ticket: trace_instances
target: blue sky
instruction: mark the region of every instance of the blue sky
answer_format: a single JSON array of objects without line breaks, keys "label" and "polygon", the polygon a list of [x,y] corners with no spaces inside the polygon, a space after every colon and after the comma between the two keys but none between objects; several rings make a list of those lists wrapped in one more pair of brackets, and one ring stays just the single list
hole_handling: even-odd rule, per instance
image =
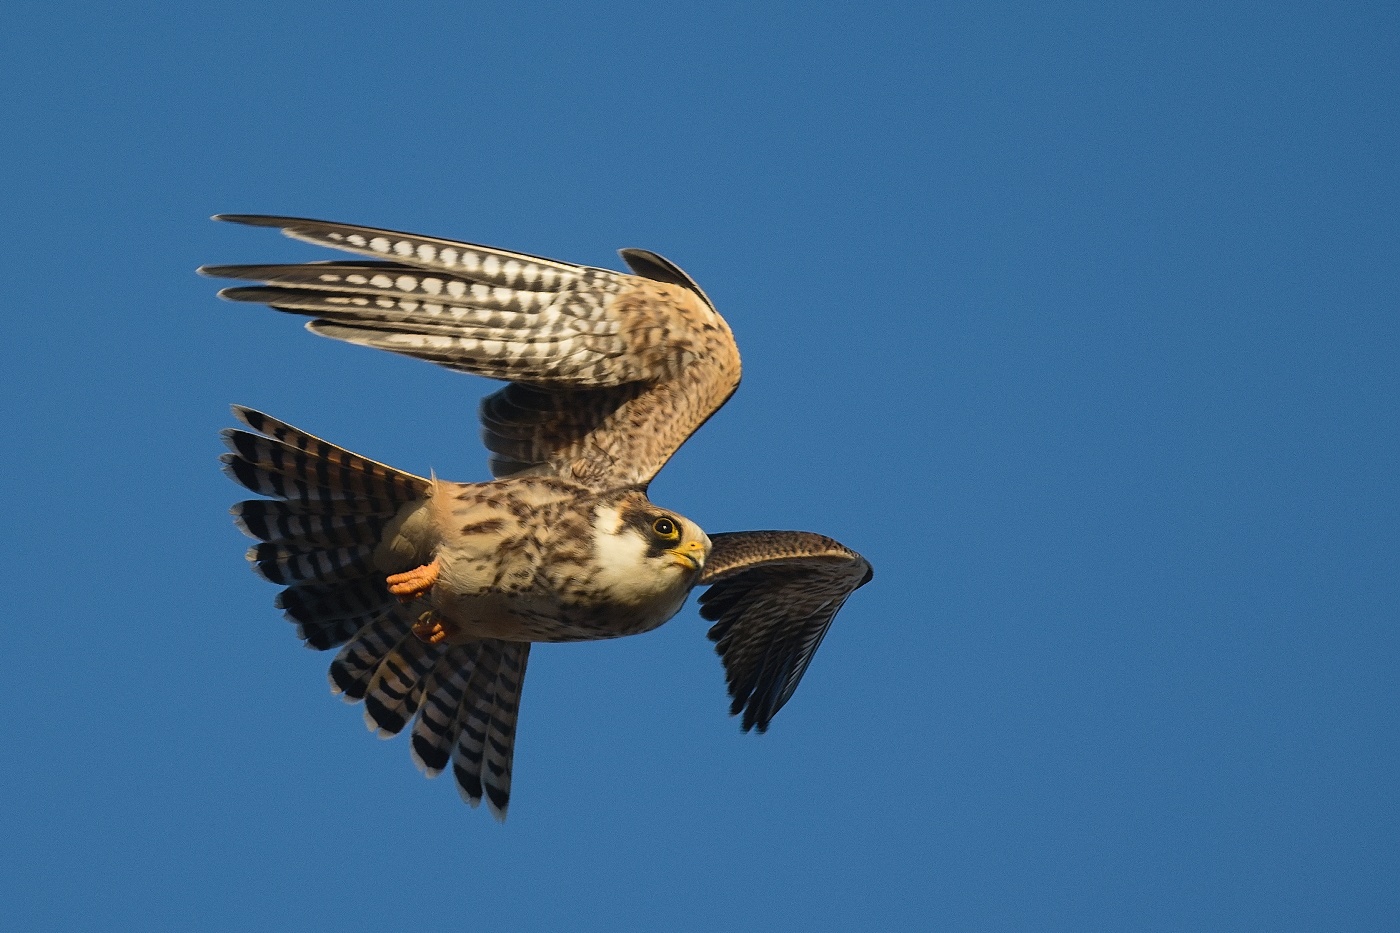
[{"label": "blue sky", "polygon": [[[1399,14],[1393,4],[611,4],[551,13],[520,4],[243,4],[195,9],[17,4],[0,29],[5,353],[9,718],[0,774],[0,914],[13,929],[968,930],[1392,930],[1400,925],[1400,677],[1400,427]],[[491,383],[307,335],[292,318],[217,301],[198,264],[327,257],[270,232],[209,223],[214,212],[273,212],[388,226],[613,267],[618,246],[657,249],[693,274],[733,325],[747,366],[743,388],[659,476],[651,494],[713,531],[771,527],[821,530],[863,552],[878,573],[839,616],[799,691],[765,736],[743,735],[726,711],[722,672],[693,606],[647,637],[536,650],[525,687],[511,816],[503,827],[415,771],[403,741],[379,742],[325,688],[326,657],[302,649],[241,557],[246,544],[225,514],[240,492],[216,470],[229,402],[252,405],[378,460],[459,480],[487,478],[473,411]]]}]

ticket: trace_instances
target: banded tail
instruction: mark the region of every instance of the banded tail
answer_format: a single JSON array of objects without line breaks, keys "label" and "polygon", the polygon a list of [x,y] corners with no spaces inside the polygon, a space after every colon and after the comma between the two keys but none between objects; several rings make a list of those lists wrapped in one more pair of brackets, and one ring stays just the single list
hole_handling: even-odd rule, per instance
[{"label": "banded tail", "polygon": [[401,604],[387,590],[384,576],[410,567],[377,568],[374,557],[385,528],[404,507],[431,495],[432,481],[359,456],[252,409],[234,406],[234,416],[253,431],[226,429],[222,435],[231,452],[222,456],[225,473],[245,488],[269,498],[237,503],[231,511],[239,528],[259,542],[246,555],[258,575],[286,587],[275,600],[307,646],[319,650],[341,647],[329,669],[330,688],[349,702],[364,701],[366,724],[382,738],[393,737],[413,721],[411,754],[428,777],[437,776],[450,762],[461,796],[474,807],[485,797],[494,815],[503,820],[508,809],[516,718],[530,644],[487,639],[458,645],[424,643],[411,630],[424,608]]}]

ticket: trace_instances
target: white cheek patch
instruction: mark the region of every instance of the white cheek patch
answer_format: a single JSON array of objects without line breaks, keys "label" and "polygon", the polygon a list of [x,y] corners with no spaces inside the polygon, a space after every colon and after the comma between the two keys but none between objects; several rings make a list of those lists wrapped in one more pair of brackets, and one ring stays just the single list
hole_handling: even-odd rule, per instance
[{"label": "white cheek patch", "polygon": [[640,535],[628,529],[620,533],[609,533],[600,528],[595,536],[595,541],[597,560],[604,573],[635,574],[643,568],[647,549],[646,543]]},{"label": "white cheek patch", "polygon": [[597,511],[594,539],[595,551],[599,571],[596,579],[599,586],[620,602],[635,604],[648,601],[667,588],[670,582],[664,572],[665,563],[647,558],[648,544],[641,533],[630,526],[624,526],[620,515],[616,509],[601,506]]}]

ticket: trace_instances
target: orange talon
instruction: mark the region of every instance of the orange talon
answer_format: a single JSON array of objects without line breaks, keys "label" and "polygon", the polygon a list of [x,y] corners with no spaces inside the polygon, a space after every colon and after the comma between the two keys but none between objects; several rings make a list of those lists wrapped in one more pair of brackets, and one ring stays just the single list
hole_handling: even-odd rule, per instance
[{"label": "orange talon", "polygon": [[405,572],[388,576],[386,582],[389,592],[399,598],[401,602],[407,603],[426,594],[434,585],[438,578],[440,566],[438,560],[435,558],[429,563]]},{"label": "orange talon", "polygon": [[423,614],[412,627],[412,633],[422,641],[431,645],[435,645],[449,638],[455,631],[455,626],[440,619],[431,611]]}]

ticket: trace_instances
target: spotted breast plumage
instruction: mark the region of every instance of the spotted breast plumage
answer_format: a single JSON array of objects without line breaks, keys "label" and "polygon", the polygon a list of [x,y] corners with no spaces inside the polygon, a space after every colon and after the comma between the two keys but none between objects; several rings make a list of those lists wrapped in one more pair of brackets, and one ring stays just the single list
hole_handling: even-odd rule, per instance
[{"label": "spotted breast plumage", "polygon": [[677,266],[647,250],[622,250],[631,275],[459,242],[350,225],[282,217],[226,215],[218,219],[281,229],[289,237],[370,258],[347,261],[204,267],[203,274],[259,283],[223,289],[221,296],[307,316],[313,333],[426,360],[508,383],[481,403],[480,418],[493,481],[456,483],[413,475],[351,453],[254,410],[234,407],[245,428],[225,431],[228,475],[263,498],[239,503],[233,510],[238,525],[258,542],[247,555],[262,577],[285,586],[277,601],[308,647],[339,650],[329,672],[333,691],[365,705],[366,722],[383,737],[411,728],[411,754],[430,777],[451,767],[462,797],[504,818],[509,803],[516,719],[531,643],[608,639],[652,630],[676,615],[694,586],[709,587],[699,603],[727,672],[732,713],[761,733],[792,695],[839,608],[873,574],[865,558],[828,537],[806,532],[732,532],[708,536],[693,521],[649,502],[646,487],[677,448],[730,398],[740,380],[740,358],[729,327],[700,288]]}]

